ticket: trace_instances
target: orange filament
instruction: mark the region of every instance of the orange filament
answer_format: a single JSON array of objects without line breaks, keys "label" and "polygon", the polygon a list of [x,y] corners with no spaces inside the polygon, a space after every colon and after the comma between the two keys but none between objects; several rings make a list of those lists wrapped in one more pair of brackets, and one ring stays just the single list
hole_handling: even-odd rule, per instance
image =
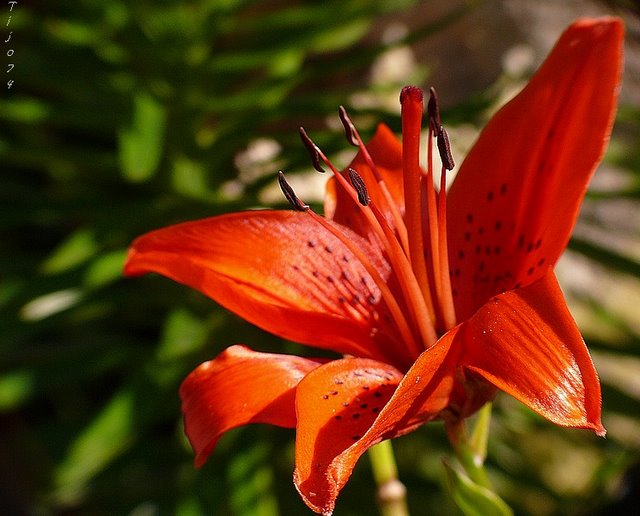
[{"label": "orange filament", "polygon": [[401,246],[383,214],[376,208],[373,203],[369,203],[366,208],[359,201],[357,191],[335,167],[319,148],[314,148],[320,158],[332,171],[337,181],[345,190],[366,218],[369,224],[384,247],[391,266],[398,278],[401,291],[413,316],[413,320],[426,347],[430,346],[438,339],[433,323],[433,308],[430,298],[424,298],[412,268]]},{"label": "orange filament", "polygon": [[371,170],[376,180],[383,197],[385,205],[384,206],[391,214],[399,239],[404,250],[407,255],[409,254],[409,246],[407,233],[407,229],[399,209],[397,205],[392,198],[388,188],[362,140],[354,124],[353,124],[344,107],[340,106],[339,115],[344,127],[349,142],[358,148],[368,166]]},{"label": "orange filament", "polygon": [[456,322],[455,308],[453,299],[451,282],[449,265],[447,235],[446,210],[446,168],[444,165],[441,170],[440,189],[438,199],[438,220],[439,252],[439,261],[442,266],[440,270],[439,278],[436,280],[440,286],[439,291],[439,306],[441,310],[445,331],[455,326]]},{"label": "orange filament", "polygon": [[[391,215],[391,219],[370,199],[363,179],[354,169],[349,170],[349,179],[339,171],[301,129],[301,136],[312,157],[316,169],[323,170],[321,164],[326,165],[333,173],[338,185],[348,194],[382,247],[397,281],[399,292],[391,292],[387,279],[383,278],[371,261],[338,226],[316,214],[300,201],[285,183],[284,194],[295,209],[307,212],[317,222],[339,239],[360,261],[375,282],[409,353],[415,356],[435,343],[439,336],[456,325],[456,320],[449,266],[446,213],[446,171],[454,166],[446,131],[441,126],[435,90],[431,89],[428,108],[429,122],[426,176],[419,165],[423,96],[422,91],[416,87],[405,87],[400,96],[402,108],[402,170],[404,183],[405,213],[403,218],[374,162],[344,108],[340,108],[340,116],[349,142],[358,147],[377,184],[384,210]],[[433,140],[435,136],[443,165],[439,193],[436,193],[433,168]]]},{"label": "orange filament", "polygon": [[312,218],[335,236],[352,252],[365,268],[378,288],[395,324],[399,331],[402,339],[412,354],[417,354],[421,353],[422,349],[415,339],[408,323],[404,316],[396,298],[391,291],[385,281],[366,255],[354,243],[335,226],[331,224],[328,220],[318,215],[310,209],[306,211]]}]

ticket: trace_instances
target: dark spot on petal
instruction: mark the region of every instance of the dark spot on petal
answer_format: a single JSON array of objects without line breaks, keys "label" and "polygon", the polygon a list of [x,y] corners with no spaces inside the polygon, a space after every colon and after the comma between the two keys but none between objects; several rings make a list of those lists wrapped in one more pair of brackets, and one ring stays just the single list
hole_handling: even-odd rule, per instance
[{"label": "dark spot on petal", "polygon": [[308,241],[307,242],[307,246],[310,248],[315,248],[316,244],[312,241],[310,240]]},{"label": "dark spot on petal", "polygon": [[502,225],[501,221],[496,221],[495,226],[496,231],[500,231],[500,230],[502,226]]},{"label": "dark spot on petal", "polygon": [[326,279],[329,283],[335,283],[335,282],[334,278],[330,275],[328,275],[327,274]]},{"label": "dark spot on petal", "polygon": [[533,275],[534,271],[534,268],[532,267],[528,269],[527,273],[529,276]]},{"label": "dark spot on petal", "polygon": [[345,255],[344,256],[343,254],[342,259],[345,263],[348,263],[349,262],[349,258]]},{"label": "dark spot on petal", "polygon": [[494,250],[494,254],[499,255],[501,252],[501,247],[499,246],[495,246]]},{"label": "dark spot on petal", "polygon": [[359,441],[357,440],[361,439],[361,436],[357,435],[353,435],[355,436],[352,436],[352,439],[355,441]]},{"label": "dark spot on petal", "polygon": [[341,421],[342,417],[341,415],[337,415],[336,414],[335,419],[339,421],[340,419]]},{"label": "dark spot on petal", "polygon": [[380,409],[378,408],[380,407],[374,407],[370,410],[374,413],[378,413]]},{"label": "dark spot on petal", "polygon": [[485,267],[485,262],[483,261],[481,261],[479,265],[478,269],[480,272],[484,271]]},{"label": "dark spot on petal", "polygon": [[327,399],[330,397],[326,394],[321,397],[326,400]]},{"label": "dark spot on petal", "polygon": [[375,391],[373,394],[375,398],[376,397],[378,398],[382,397],[382,395],[379,391]]},{"label": "dark spot on petal", "polygon": [[366,391],[370,390],[370,387],[368,385],[366,385],[362,386],[363,391],[364,390],[368,390]]},{"label": "dark spot on petal", "polygon": [[491,191],[490,190],[487,194],[487,201],[490,202],[493,200],[494,196],[493,192]]},{"label": "dark spot on petal", "polygon": [[329,246],[325,246],[324,249],[327,253],[331,253],[333,252],[331,248]]},{"label": "dark spot on petal", "polygon": [[333,396],[337,395],[338,393],[338,391],[334,391],[336,390],[332,391],[329,393]]},{"label": "dark spot on petal", "polygon": [[470,225],[473,221],[473,214],[469,213],[467,215],[467,221]]},{"label": "dark spot on petal", "polygon": [[521,248],[524,246],[525,238],[524,234],[521,234],[518,241],[518,247]]},{"label": "dark spot on petal", "polygon": [[464,234],[464,237],[467,242],[469,242],[471,239],[471,233],[468,231],[467,230]]},{"label": "dark spot on petal", "polygon": [[317,278],[319,277],[319,272],[315,270],[313,272],[312,270],[312,275]]},{"label": "dark spot on petal", "polygon": [[546,166],[546,161],[543,160],[538,163],[538,165],[537,170],[538,174],[542,174],[544,171],[547,165]]},{"label": "dark spot on petal", "polygon": [[540,248],[542,243],[542,239],[538,239],[535,244],[535,248],[536,250]]},{"label": "dark spot on petal", "polygon": [[545,263],[545,259],[543,258],[541,258],[538,262],[538,266],[540,267]]},{"label": "dark spot on petal", "polygon": [[504,183],[500,186],[500,193],[501,195],[505,195],[507,192],[507,185],[508,184]]},{"label": "dark spot on petal", "polygon": [[476,247],[476,254],[481,254],[482,248],[480,244],[479,243]]},{"label": "dark spot on petal", "polygon": [[365,409],[368,408],[368,404],[366,403],[362,403],[360,406],[361,409]]},{"label": "dark spot on petal", "polygon": [[478,234],[481,235],[484,233],[484,227],[480,226],[478,229]]},{"label": "dark spot on petal", "polygon": [[336,380],[333,382],[337,385],[342,385],[344,382],[341,380]]},{"label": "dark spot on petal", "polygon": [[360,416],[360,414],[356,412],[352,414],[352,418],[354,419],[358,419]]},{"label": "dark spot on petal", "polygon": [[464,252],[465,251],[461,250],[458,252],[458,256],[460,260],[464,259]]}]

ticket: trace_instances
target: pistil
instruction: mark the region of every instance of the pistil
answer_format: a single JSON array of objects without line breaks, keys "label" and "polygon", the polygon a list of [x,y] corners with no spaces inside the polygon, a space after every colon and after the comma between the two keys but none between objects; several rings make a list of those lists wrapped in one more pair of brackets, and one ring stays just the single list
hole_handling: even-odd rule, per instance
[{"label": "pistil", "polygon": [[405,216],[408,233],[410,259],[412,268],[420,286],[425,302],[431,307],[430,314],[432,325],[436,323],[431,292],[428,279],[424,251],[421,192],[421,172],[419,163],[421,126],[423,106],[423,91],[415,86],[406,86],[400,94],[402,126],[402,151],[405,209]]}]

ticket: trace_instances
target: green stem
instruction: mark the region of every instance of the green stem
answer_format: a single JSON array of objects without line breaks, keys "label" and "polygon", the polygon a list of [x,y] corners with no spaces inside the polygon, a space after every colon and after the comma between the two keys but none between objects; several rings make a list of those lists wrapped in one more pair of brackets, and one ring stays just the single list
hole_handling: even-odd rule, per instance
[{"label": "green stem", "polygon": [[464,421],[457,422],[455,425],[450,425],[447,429],[451,443],[453,444],[456,456],[467,474],[475,483],[488,489],[492,490],[491,482],[484,467],[484,462],[486,458],[488,437],[489,437],[489,427],[492,407],[492,403],[486,403],[480,410],[476,419],[476,423],[471,436],[468,433]]},{"label": "green stem", "polygon": [[398,479],[398,474],[394,455],[391,442],[390,440],[386,440],[369,449],[368,453],[371,463],[373,475],[377,486],[377,494],[376,499],[382,516],[409,516],[406,500],[406,488]]}]

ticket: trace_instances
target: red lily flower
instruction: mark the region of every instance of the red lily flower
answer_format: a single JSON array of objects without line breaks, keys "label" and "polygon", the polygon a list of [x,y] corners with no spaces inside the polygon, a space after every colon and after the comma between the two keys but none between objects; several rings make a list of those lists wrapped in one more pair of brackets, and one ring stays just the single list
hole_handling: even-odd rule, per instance
[{"label": "red lily flower", "polygon": [[590,177],[602,156],[612,126],[620,77],[623,28],[619,19],[582,19],[567,29],[544,64],[523,91],[494,116],[463,163],[448,194],[433,189],[432,140],[435,136],[446,170],[453,167],[446,133],[440,124],[434,91],[429,101],[429,141],[426,173],[419,166],[422,91],[408,86],[401,94],[403,143],[382,125],[366,148],[343,109],[340,114],[349,140],[361,150],[345,172],[338,171],[302,131],[317,168],[332,168],[323,218],[301,203],[280,175],[281,185],[295,211],[248,211],[180,224],[148,233],[133,242],[124,270],[128,276],[156,272],[197,289],[250,322],[285,339],[335,351],[346,357],[330,361],[255,352],[243,346],[233,346],[191,373],[181,387],[186,432],[196,452],[196,466],[204,464],[223,432],[241,425],[258,422],[296,428],[295,485],[311,510],[330,515],[337,496],[363,452],[379,441],[408,433],[427,421],[440,417],[452,425],[474,412],[500,389],[558,425],[591,429],[602,436],[600,381],[551,269],[566,246]]}]

